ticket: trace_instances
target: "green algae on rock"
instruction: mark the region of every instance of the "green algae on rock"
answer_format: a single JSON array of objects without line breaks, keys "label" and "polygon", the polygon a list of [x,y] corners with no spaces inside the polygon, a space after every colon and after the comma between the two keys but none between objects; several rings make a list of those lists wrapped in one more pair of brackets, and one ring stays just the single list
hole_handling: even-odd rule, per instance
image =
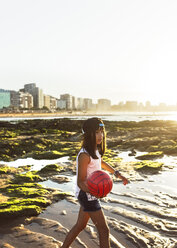
[{"label": "green algae on rock", "polygon": [[156,173],[157,171],[158,173],[159,169],[160,171],[163,165],[163,163],[145,160],[140,162],[135,162],[134,165],[136,170],[140,170],[142,172]]},{"label": "green algae on rock", "polygon": [[0,209],[0,218],[9,218],[13,217],[28,216],[38,215],[42,211],[40,207],[35,205],[23,206],[19,206],[13,205],[9,207],[4,209]]},{"label": "green algae on rock", "polygon": [[163,154],[172,155],[177,155],[177,145],[164,145],[166,146],[161,146],[160,149],[165,153]]},{"label": "green algae on rock", "polygon": [[154,152],[150,152],[146,154],[134,157],[137,159],[142,160],[152,160],[150,159],[154,160],[152,159],[162,158],[164,154],[162,151],[158,151]]},{"label": "green algae on rock", "polygon": [[39,214],[43,209],[45,207],[51,203],[52,202],[48,199],[49,191],[45,189],[43,189],[41,185],[34,183],[25,183],[20,185],[18,184],[11,184],[7,186],[0,189],[1,194],[2,193],[9,197],[8,198],[6,202],[0,203],[0,217],[3,218],[8,218],[20,216],[30,216]]},{"label": "green algae on rock", "polygon": [[5,174],[9,173],[9,168],[5,166],[4,167],[0,167],[0,174]]},{"label": "green algae on rock", "polygon": [[11,218],[21,216],[30,216],[37,215],[43,211],[43,209],[44,209],[54,201],[57,201],[65,198],[66,197],[70,196],[70,194],[66,192],[61,192],[57,190],[48,189],[44,189],[40,184],[34,183],[26,183],[22,184],[11,184],[5,187],[0,189],[0,193],[4,194],[8,197],[6,201],[0,203],[0,218]]},{"label": "green algae on rock", "polygon": [[21,199],[14,197],[16,198],[11,198],[7,201],[2,203],[0,203],[0,209],[3,209],[9,207],[13,205],[19,206],[26,205],[36,205],[42,207],[40,206],[44,207],[49,206],[47,205],[51,204],[51,200],[44,197],[33,198]]},{"label": "green algae on rock", "polygon": [[117,163],[121,162],[122,158],[121,158],[117,156],[118,154],[118,152],[111,149],[107,149],[104,155],[104,161],[108,163],[110,163],[113,167],[117,166],[114,164]]},{"label": "green algae on rock", "polygon": [[51,151],[37,151],[32,154],[32,158],[37,159],[48,159],[50,160],[59,158],[63,156],[63,153],[55,150]]},{"label": "green algae on rock", "polygon": [[26,182],[38,182],[43,180],[41,177],[34,172],[28,171],[30,172],[27,172],[23,174],[17,174],[14,176],[13,183]]},{"label": "green algae on rock", "polygon": [[23,171],[23,169],[21,168],[19,169],[5,165],[1,165],[0,163],[0,175],[3,174],[9,174],[7,175],[11,174],[15,174],[15,173]]},{"label": "green algae on rock", "polygon": [[12,184],[3,189],[3,190],[8,196],[29,197],[36,197],[45,196],[50,193],[49,192],[49,191],[43,188],[42,187],[40,184],[34,183],[25,183],[23,184]]},{"label": "green algae on rock", "polygon": [[51,201],[43,197],[39,197],[37,198],[19,199],[17,198],[13,199],[13,198],[6,202],[0,204],[0,217],[5,218],[15,217],[20,216],[30,216],[37,215],[42,212],[42,210],[46,207],[51,204]]},{"label": "green algae on rock", "polygon": [[37,172],[40,174],[53,173],[57,173],[58,175],[58,172],[64,171],[64,170],[63,166],[61,166],[57,164],[48,164],[50,165],[46,165],[46,166]]}]

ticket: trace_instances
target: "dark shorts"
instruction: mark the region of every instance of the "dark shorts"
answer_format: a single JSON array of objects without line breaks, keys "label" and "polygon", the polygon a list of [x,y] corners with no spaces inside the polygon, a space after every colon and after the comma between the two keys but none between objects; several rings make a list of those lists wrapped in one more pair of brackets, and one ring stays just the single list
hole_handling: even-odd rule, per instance
[{"label": "dark shorts", "polygon": [[78,200],[81,206],[83,207],[83,211],[87,212],[91,212],[100,210],[101,208],[101,207],[100,203],[98,199],[94,200],[88,200],[86,192],[85,192],[81,190],[80,191],[78,196]]}]

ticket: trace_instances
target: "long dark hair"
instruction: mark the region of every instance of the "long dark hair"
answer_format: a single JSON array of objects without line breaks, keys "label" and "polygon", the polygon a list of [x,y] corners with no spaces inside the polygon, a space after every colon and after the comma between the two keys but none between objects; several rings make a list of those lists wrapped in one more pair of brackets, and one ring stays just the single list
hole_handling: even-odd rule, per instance
[{"label": "long dark hair", "polygon": [[104,125],[103,121],[100,118],[94,117],[86,120],[83,125],[83,138],[82,147],[86,149],[86,150],[92,158],[97,159],[98,159],[95,148],[96,148],[96,131],[99,130],[103,130],[103,139],[101,143],[102,144],[97,145],[98,150],[101,156],[105,153],[106,145],[106,137]]}]

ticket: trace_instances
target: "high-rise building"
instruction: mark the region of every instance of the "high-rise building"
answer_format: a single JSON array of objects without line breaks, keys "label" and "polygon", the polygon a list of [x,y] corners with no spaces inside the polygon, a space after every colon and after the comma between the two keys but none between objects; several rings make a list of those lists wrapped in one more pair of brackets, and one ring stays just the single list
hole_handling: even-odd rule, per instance
[{"label": "high-rise building", "polygon": [[11,105],[18,108],[24,108],[29,109],[33,107],[33,97],[30,93],[22,91],[22,90],[18,91],[10,91],[11,99]]},{"label": "high-rise building", "polygon": [[28,92],[30,92],[31,90],[31,92],[36,88],[36,84],[35,83],[31,83],[29,84],[25,84],[24,86],[24,90]]},{"label": "high-rise building", "polygon": [[23,108],[29,109],[33,108],[33,97],[30,93],[26,92],[19,92],[20,94],[20,107]]},{"label": "high-rise building", "polygon": [[20,93],[17,91],[10,91],[11,105],[18,108],[20,107]]},{"label": "high-rise building", "polygon": [[82,98],[78,98],[78,105],[77,109],[80,110],[84,110],[84,99]]},{"label": "high-rise building", "polygon": [[78,98],[74,96],[72,96],[72,108],[73,110],[77,110],[78,106]]},{"label": "high-rise building", "polygon": [[62,110],[66,109],[66,100],[57,99],[57,108],[61,110]]},{"label": "high-rise building", "polygon": [[125,106],[126,110],[131,111],[137,111],[138,107],[138,102],[136,101],[126,101],[126,102]]},{"label": "high-rise building", "polygon": [[75,110],[83,110],[84,108],[84,99],[83,98],[75,97],[73,95],[72,100],[72,108]]},{"label": "high-rise building", "polygon": [[98,109],[106,111],[104,110],[110,110],[111,106],[111,101],[107,99],[98,99]]},{"label": "high-rise building", "polygon": [[10,91],[2,89],[0,89],[0,109],[2,109],[4,107],[9,107],[11,105],[10,96]]},{"label": "high-rise building", "polygon": [[92,109],[93,106],[92,99],[86,98],[84,98],[84,108],[85,110],[89,110]]},{"label": "high-rise building", "polygon": [[44,95],[44,106],[48,108],[50,111],[50,106],[51,108],[50,103],[50,96],[48,95]]},{"label": "high-rise building", "polygon": [[72,110],[73,109],[72,100],[72,96],[69,94],[62,94],[64,95],[60,95],[60,99],[63,100],[67,101],[66,102],[66,109],[68,110]]},{"label": "high-rise building", "polygon": [[32,84],[25,84],[24,86],[24,90],[25,92],[29,92],[33,97],[34,105],[35,108],[43,108],[44,104],[44,98],[42,88],[41,90],[38,86],[37,88],[35,83],[30,83]]},{"label": "high-rise building", "polygon": [[55,111],[57,107],[57,99],[56,98],[51,96],[50,99],[50,109],[53,111]]}]

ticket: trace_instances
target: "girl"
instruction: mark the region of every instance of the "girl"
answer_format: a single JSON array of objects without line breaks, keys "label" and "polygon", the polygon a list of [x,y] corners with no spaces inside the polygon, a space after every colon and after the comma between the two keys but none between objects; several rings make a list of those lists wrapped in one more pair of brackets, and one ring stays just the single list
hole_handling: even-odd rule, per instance
[{"label": "girl", "polygon": [[103,212],[100,205],[99,199],[90,194],[87,185],[87,179],[92,172],[96,170],[100,170],[102,168],[110,172],[123,181],[124,185],[128,184],[128,180],[119,173],[119,171],[115,171],[112,167],[102,160],[101,156],[102,157],[105,151],[105,145],[106,139],[105,134],[105,130],[103,122],[101,119],[95,117],[86,120],[83,125],[83,132],[84,136],[81,150],[78,154],[76,161],[77,170],[77,176],[76,195],[80,204],[80,209],[77,221],[70,231],[67,235],[65,240],[61,248],[68,248],[75,239],[80,232],[85,228],[90,217],[93,222],[98,230],[99,238],[100,248],[110,248],[109,235],[109,229]]}]

